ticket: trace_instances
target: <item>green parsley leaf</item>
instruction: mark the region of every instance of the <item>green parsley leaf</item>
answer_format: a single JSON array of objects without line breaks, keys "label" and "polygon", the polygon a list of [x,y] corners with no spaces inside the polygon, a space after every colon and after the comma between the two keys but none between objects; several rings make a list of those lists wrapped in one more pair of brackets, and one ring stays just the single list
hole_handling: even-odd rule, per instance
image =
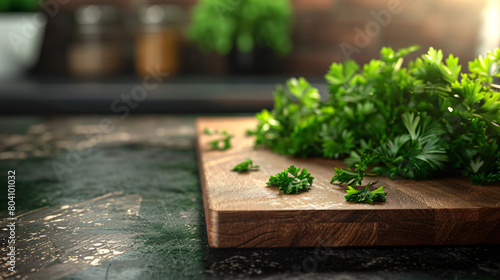
[{"label": "green parsley leaf", "polygon": [[242,172],[250,171],[252,170],[256,170],[260,167],[257,165],[253,165],[253,161],[249,158],[246,159],[246,160],[238,164],[231,169],[231,171]]},{"label": "green parsley leaf", "polygon": [[373,182],[368,184],[365,188],[359,191],[348,185],[347,195],[345,197],[346,201],[350,201],[356,203],[367,203],[372,204],[375,202],[385,202],[387,193],[384,190],[383,186],[373,191],[369,191],[369,187],[375,184],[377,182]]},{"label": "green parsley leaf", "polygon": [[301,172],[301,168],[293,166],[293,165],[286,169],[282,172],[270,177],[268,182],[265,184],[279,186],[279,190],[284,192],[286,194],[295,193],[299,193],[299,191],[308,191],[309,187],[312,185],[314,177],[304,168]]}]

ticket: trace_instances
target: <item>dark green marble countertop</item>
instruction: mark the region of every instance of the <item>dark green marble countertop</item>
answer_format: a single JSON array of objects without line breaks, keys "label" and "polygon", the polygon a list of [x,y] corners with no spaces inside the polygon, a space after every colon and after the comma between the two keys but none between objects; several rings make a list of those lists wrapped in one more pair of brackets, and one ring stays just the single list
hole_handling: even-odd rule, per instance
[{"label": "dark green marble countertop", "polygon": [[[156,116],[131,116],[123,120],[115,116],[70,117],[58,116],[54,117],[0,117],[0,171],[6,187],[8,170],[16,170],[16,202],[18,253],[15,275],[8,274],[6,261],[6,230],[2,231],[2,262],[0,276],[6,279],[20,277],[31,279],[248,279],[471,279],[498,279],[500,275],[500,246],[446,246],[424,247],[249,249],[212,249],[208,248],[195,148],[194,117]],[[0,203],[3,229],[8,216],[6,189]],[[98,126],[102,120],[111,126]]]}]

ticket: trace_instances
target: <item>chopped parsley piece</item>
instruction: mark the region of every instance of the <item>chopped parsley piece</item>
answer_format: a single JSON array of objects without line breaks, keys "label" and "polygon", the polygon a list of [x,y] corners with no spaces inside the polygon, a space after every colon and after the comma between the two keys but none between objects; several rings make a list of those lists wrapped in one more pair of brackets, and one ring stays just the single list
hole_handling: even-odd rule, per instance
[{"label": "chopped parsley piece", "polygon": [[268,182],[265,184],[279,186],[279,190],[284,192],[286,194],[295,193],[299,193],[299,191],[307,191],[312,184],[314,178],[305,168],[301,170],[300,168],[293,165],[281,172],[275,175],[270,177]]},{"label": "chopped parsley piece", "polygon": [[206,127],[203,131],[204,134],[208,135],[212,135],[217,134],[217,131],[213,129],[207,128]]},{"label": "chopped parsley piece", "polygon": [[245,161],[238,164],[231,169],[231,171],[242,172],[257,170],[260,167],[257,165],[253,165],[253,161],[249,158],[248,157]]},{"label": "chopped parsley piece", "polygon": [[346,201],[350,201],[356,203],[367,203],[372,204],[375,202],[385,202],[387,193],[384,191],[384,187],[380,187],[374,191],[370,191],[369,188],[370,186],[376,184],[373,182],[368,184],[365,188],[359,191],[350,186],[348,187],[347,194],[345,197]]},{"label": "chopped parsley piece", "polygon": [[228,149],[231,148],[231,144],[230,140],[235,136],[229,134],[226,130],[222,130],[219,134],[219,131],[212,129],[207,128],[203,130],[203,133],[207,135],[220,135],[222,138],[210,141],[209,143],[210,145],[213,150],[218,150],[223,151]]}]

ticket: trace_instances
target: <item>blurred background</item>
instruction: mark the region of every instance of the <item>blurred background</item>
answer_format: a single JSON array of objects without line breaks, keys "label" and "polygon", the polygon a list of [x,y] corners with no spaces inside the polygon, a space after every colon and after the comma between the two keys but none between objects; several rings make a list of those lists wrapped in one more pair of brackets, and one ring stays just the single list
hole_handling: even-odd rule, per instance
[{"label": "blurred background", "polygon": [[290,76],[305,76],[326,95],[326,87],[323,77],[331,63],[351,59],[363,64],[377,57],[381,46],[400,48],[415,44],[423,46],[418,56],[430,46],[442,49],[446,56],[451,53],[459,57],[465,71],[468,61],[500,45],[499,0],[423,0],[419,1],[399,0],[382,1],[364,0],[198,0],[0,0],[0,101],[2,114],[58,114],[117,113],[124,106],[136,113],[197,113],[252,112],[272,106],[272,92],[276,84],[282,83]]}]

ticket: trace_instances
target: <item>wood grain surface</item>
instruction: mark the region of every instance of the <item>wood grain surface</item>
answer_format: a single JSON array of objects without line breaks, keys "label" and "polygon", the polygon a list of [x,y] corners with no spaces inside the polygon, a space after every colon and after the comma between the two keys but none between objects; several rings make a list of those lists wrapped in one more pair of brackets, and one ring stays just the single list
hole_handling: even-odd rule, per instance
[{"label": "wood grain surface", "polygon": [[[317,158],[307,159],[290,157],[276,154],[267,149],[253,149],[253,138],[245,135],[246,129],[253,129],[257,123],[253,117],[208,117],[197,119],[196,124],[200,173],[207,227],[209,245],[216,248],[233,247],[291,247],[346,246],[428,245],[500,244],[500,183],[481,186],[472,186],[467,178],[452,178],[432,180],[390,180],[386,177],[365,178],[363,184],[378,180],[378,186],[384,186],[388,194],[386,203],[366,204],[355,204],[344,200],[346,185],[330,184],[330,180],[334,173],[334,167],[345,167],[342,161]],[[270,176],[282,171],[292,164],[307,169],[315,178],[311,190],[298,194],[286,195],[278,191],[278,187],[265,185]],[[218,137],[202,134],[204,128],[225,129],[234,136],[231,149],[224,151],[210,150],[209,141]],[[261,168],[257,171],[239,173],[229,171],[234,166],[247,158],[251,158]]]}]

